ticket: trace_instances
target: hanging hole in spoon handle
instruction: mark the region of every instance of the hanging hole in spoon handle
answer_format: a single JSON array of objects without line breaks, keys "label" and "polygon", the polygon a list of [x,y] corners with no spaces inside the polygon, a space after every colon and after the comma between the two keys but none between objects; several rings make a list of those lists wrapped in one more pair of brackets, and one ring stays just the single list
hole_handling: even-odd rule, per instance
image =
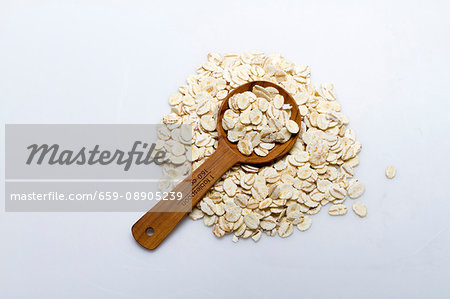
[{"label": "hanging hole in spoon handle", "polygon": [[155,249],[171,232],[186,215],[191,208],[193,208],[215,183],[225,172],[239,161],[240,156],[233,151],[228,147],[221,144],[222,143],[219,139],[219,145],[216,151],[201,165],[192,172],[192,179],[196,179],[194,184],[190,177],[186,179],[177,185],[172,191],[176,194],[180,191],[183,196],[182,200],[164,200],[160,201],[148,212],[143,216],[133,225],[132,230],[133,236],[138,243],[145,248],[150,249]]}]

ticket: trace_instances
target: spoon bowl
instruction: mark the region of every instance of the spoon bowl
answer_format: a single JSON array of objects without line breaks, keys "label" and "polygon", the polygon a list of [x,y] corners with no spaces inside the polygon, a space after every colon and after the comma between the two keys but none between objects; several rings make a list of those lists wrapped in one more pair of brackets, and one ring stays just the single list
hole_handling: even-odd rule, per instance
[{"label": "spoon bowl", "polygon": [[217,127],[219,142],[219,147],[226,146],[239,156],[239,163],[242,163],[256,165],[261,164],[261,165],[273,162],[281,158],[291,150],[297,140],[299,133],[293,134],[287,142],[283,143],[276,143],[274,148],[270,150],[267,156],[262,157],[257,155],[253,152],[250,156],[246,156],[239,152],[237,148],[237,143],[230,142],[227,137],[227,133],[222,126],[222,121],[225,111],[229,109],[229,99],[233,96],[237,94],[252,90],[255,85],[258,85],[265,88],[268,87],[272,87],[278,90],[279,94],[283,96],[285,100],[285,104],[291,105],[291,115],[290,119],[295,121],[300,127],[301,117],[295,100],[286,90],[274,83],[266,81],[254,81],[244,84],[231,91],[223,101],[218,112],[217,122]]}]

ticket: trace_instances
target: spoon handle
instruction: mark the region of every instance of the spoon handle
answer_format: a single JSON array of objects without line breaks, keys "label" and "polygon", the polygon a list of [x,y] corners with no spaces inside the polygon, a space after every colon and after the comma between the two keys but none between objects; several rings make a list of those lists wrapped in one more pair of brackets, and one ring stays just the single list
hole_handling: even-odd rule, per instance
[{"label": "spoon handle", "polygon": [[[172,191],[176,194],[180,191],[183,196],[182,200],[168,200],[160,201],[148,212],[135,223],[132,228],[132,233],[136,241],[142,246],[148,249],[155,249],[171,232],[186,215],[192,206],[192,209],[223,174],[239,161],[239,156],[226,146],[219,146],[215,152],[201,165],[193,171],[192,178],[187,178],[176,186]],[[148,233],[152,230],[152,234]]]}]

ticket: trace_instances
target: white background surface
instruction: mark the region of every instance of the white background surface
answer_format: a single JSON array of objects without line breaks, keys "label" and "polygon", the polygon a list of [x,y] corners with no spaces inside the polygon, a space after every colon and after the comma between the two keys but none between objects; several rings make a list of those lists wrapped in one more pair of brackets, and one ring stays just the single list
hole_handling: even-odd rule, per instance
[{"label": "white background surface", "polygon": [[[149,252],[139,247],[130,234],[130,228],[141,213],[10,213],[0,212],[0,298],[350,298],[448,298],[450,294],[450,190],[449,185],[450,119],[449,115],[450,35],[449,4],[444,1],[324,1],[153,1],[4,1],[0,2],[0,115],[2,123],[153,123],[170,110],[166,100],[206,58],[208,52],[240,52],[257,49],[268,53],[281,52],[289,61],[311,65],[313,83],[331,82],[335,84],[338,99],[363,145],[356,176],[367,185],[363,199],[368,208],[368,217],[360,219],[350,211],[345,217],[330,217],[325,210],[314,216],[312,229],[304,233],[297,231],[288,239],[262,237],[258,244],[250,240],[233,244],[230,236],[219,240],[201,222],[185,221],[157,251]],[[386,180],[383,170],[390,164],[397,166],[398,174],[394,180]]]}]

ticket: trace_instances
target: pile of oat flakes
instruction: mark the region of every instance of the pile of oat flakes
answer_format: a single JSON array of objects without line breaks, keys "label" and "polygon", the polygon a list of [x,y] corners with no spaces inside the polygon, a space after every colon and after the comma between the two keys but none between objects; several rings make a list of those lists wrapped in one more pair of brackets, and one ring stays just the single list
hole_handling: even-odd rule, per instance
[{"label": "pile of oat flakes", "polygon": [[[281,86],[293,96],[298,104],[302,119],[298,141],[289,154],[271,166],[257,167],[249,165],[236,165],[224,175],[190,213],[190,218],[196,220],[203,219],[204,225],[211,226],[215,236],[221,237],[228,233],[233,234],[233,241],[250,237],[255,241],[259,240],[263,232],[271,236],[289,237],[292,233],[295,225],[301,232],[309,229],[312,222],[310,215],[316,214],[324,207],[328,205],[328,213],[334,216],[347,214],[347,208],[344,203],[347,197],[354,199],[360,197],[364,192],[364,185],[354,178],[354,167],[359,164],[358,154],[362,147],[360,142],[356,141],[354,131],[345,127],[349,121],[341,111],[341,106],[336,100],[332,85],[322,84],[318,89],[310,84],[310,68],[305,65],[295,65],[278,54],[266,55],[261,52],[246,52],[240,56],[236,54],[226,54],[222,56],[216,53],[208,54],[208,60],[197,69],[197,74],[188,77],[187,84],[180,87],[178,92],[168,99],[173,112],[164,116],[163,121],[170,129],[162,133],[165,143],[171,138],[175,139],[192,134],[192,146],[186,139],[181,142],[185,145],[170,151],[173,164],[191,163],[194,169],[204,162],[214,151],[217,145],[216,116],[221,102],[233,88],[245,83],[258,80],[270,81]],[[361,201],[353,201],[352,209],[360,217],[366,216],[367,210]],[[166,164],[164,172],[172,177],[183,173],[174,173],[174,168]],[[179,127],[183,124],[192,125],[192,132],[180,132]]]}]

